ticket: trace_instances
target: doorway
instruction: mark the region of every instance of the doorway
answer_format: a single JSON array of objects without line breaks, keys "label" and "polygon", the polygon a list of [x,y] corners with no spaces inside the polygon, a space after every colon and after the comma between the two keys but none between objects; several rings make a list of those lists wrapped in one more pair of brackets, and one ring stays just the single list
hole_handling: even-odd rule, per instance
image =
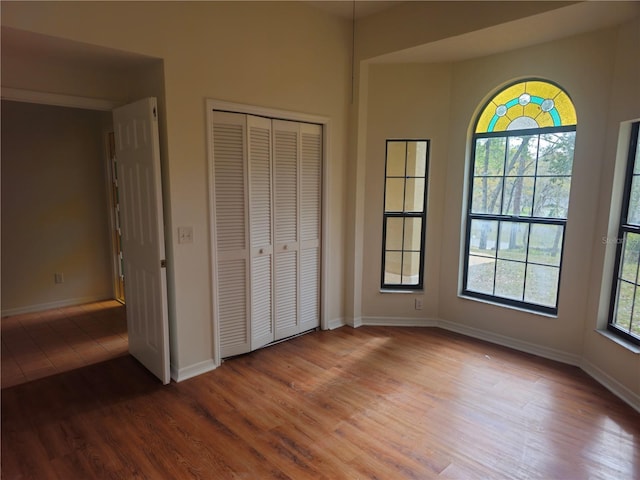
[{"label": "doorway", "polygon": [[126,354],[128,347],[126,312],[123,304],[109,299],[117,298],[113,286],[115,278],[110,263],[111,233],[108,210],[108,172],[103,132],[111,128],[111,113],[7,101],[2,100],[2,283],[3,287],[2,324],[2,387],[17,384]]}]

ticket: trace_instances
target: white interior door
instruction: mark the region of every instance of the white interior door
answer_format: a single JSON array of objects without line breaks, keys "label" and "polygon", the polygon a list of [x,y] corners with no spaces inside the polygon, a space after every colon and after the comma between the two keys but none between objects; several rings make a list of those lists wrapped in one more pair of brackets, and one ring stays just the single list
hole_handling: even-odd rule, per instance
[{"label": "white interior door", "polygon": [[273,248],[272,169],[271,120],[263,117],[247,116],[248,144],[248,157],[251,260],[251,350],[257,349],[274,341],[273,306]]},{"label": "white interior door", "polygon": [[248,232],[247,190],[246,115],[215,111],[212,118],[213,186],[215,207],[213,211],[214,221],[213,240],[216,247],[214,251],[215,293],[215,313],[217,320],[221,358],[241,354],[250,351],[250,296],[251,286]]},{"label": "white interior door", "polygon": [[147,98],[114,110],[113,115],[122,225],[122,246],[124,259],[125,289],[129,346],[129,352],[165,384],[170,382],[168,321],[163,213],[156,98]]},{"label": "white interior door", "polygon": [[299,214],[298,203],[300,140],[300,127],[298,123],[289,121],[273,120],[273,148],[275,240],[274,245],[275,340],[279,340],[299,333],[299,250]]},{"label": "white interior door", "polygon": [[319,125],[300,123],[301,137],[300,176],[300,311],[300,333],[320,326],[320,281],[321,251],[320,247],[321,237],[321,191],[322,169],[322,127]]}]

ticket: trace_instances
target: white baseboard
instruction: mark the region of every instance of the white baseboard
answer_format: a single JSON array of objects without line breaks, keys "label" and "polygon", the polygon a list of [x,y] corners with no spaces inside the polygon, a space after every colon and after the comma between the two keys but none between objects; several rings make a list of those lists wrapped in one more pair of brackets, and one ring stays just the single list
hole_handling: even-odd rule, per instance
[{"label": "white baseboard", "polygon": [[426,318],[402,317],[362,317],[361,325],[374,326],[389,326],[412,327],[433,327],[438,326],[438,320]]},{"label": "white baseboard", "polygon": [[573,354],[509,337],[453,322],[442,320],[437,320],[437,326],[443,329],[500,345],[511,348],[538,356],[574,366],[580,366],[582,359],[579,355]]},{"label": "white baseboard", "polygon": [[347,324],[344,319],[344,318],[341,317],[329,320],[327,327],[328,330],[333,330],[341,327],[347,325]]},{"label": "white baseboard", "polygon": [[598,382],[617,396],[633,408],[640,414],[640,396],[632,391],[612,377],[594,365],[586,359],[582,359],[581,368],[584,371]]},{"label": "white baseboard", "polygon": [[112,299],[112,296],[98,295],[100,296],[92,296],[75,298],[40,304],[30,305],[21,307],[2,309],[1,315],[4,317],[48,310],[78,305],[95,302],[103,301]]},{"label": "white baseboard", "polygon": [[208,372],[218,368],[214,361],[210,359],[190,366],[178,369],[173,365],[170,366],[171,372],[171,378],[176,382],[180,382],[191,378]]}]

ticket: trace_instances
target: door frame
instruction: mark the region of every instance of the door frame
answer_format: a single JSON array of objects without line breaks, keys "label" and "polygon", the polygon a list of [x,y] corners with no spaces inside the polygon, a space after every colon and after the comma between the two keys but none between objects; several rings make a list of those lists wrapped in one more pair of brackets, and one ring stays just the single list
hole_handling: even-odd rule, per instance
[{"label": "door frame", "polygon": [[[112,278],[112,286],[114,299],[123,304],[127,303],[124,293],[124,278],[122,270],[122,257],[120,221],[118,210],[119,205],[117,191],[118,187],[117,182],[117,173],[115,170],[115,133],[111,127],[110,129],[103,129],[103,135],[105,154],[105,174],[107,194],[107,209],[109,217],[110,236],[110,246]],[[110,143],[113,138],[113,144]]]},{"label": "door frame", "polygon": [[213,330],[213,359],[216,367],[221,364],[219,329],[217,300],[216,296],[217,286],[216,271],[215,267],[217,263],[216,252],[214,177],[213,148],[213,111],[215,110],[300,122],[318,124],[322,126],[323,134],[322,170],[321,177],[322,186],[321,211],[321,239],[320,246],[321,250],[320,281],[320,326],[323,331],[329,328],[327,301],[327,244],[329,236],[328,208],[329,158],[331,131],[331,122],[328,117],[312,114],[237,103],[208,98],[205,102],[206,112],[209,213],[209,244],[211,260],[210,273],[212,289],[211,296],[211,302]]}]

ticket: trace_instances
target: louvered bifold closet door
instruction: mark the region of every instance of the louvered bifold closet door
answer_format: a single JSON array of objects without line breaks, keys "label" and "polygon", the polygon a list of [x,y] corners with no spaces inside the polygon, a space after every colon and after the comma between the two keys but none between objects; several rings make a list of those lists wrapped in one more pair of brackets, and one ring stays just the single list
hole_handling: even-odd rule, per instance
[{"label": "louvered bifold closet door", "polygon": [[322,129],[321,125],[301,124],[300,198],[300,326],[300,331],[306,331],[320,326],[320,272],[321,204],[322,152]]},{"label": "louvered bifold closet door", "polygon": [[298,266],[299,258],[298,227],[299,223],[298,200],[300,141],[299,123],[277,120],[273,120],[273,148],[275,241],[274,242],[274,299],[275,340],[279,340],[299,333],[299,305]]},{"label": "louvered bifold closet door", "polygon": [[251,274],[251,349],[254,350],[274,341],[273,308],[273,286],[272,199],[272,175],[271,120],[261,117],[247,116],[248,142],[249,188],[250,220]]},{"label": "louvered bifold closet door", "polygon": [[246,180],[247,176],[246,115],[213,111],[213,147],[214,203],[215,226],[214,231],[216,287],[215,305],[219,328],[221,354],[222,358],[250,351],[249,296],[250,291],[247,193]]}]

